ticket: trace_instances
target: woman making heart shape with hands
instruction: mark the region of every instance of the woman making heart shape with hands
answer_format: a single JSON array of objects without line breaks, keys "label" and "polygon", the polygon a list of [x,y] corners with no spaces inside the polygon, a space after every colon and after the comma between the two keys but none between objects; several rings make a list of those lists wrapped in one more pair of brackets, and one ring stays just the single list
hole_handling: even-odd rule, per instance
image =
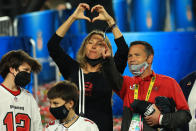
[{"label": "woman making heart shape with hands", "polygon": [[[81,114],[82,110],[83,115],[88,118],[94,121],[97,125],[100,131],[113,131],[112,106],[111,100],[112,98],[112,91],[113,89],[110,83],[104,77],[104,73],[102,70],[102,64],[108,55],[112,55],[112,49],[111,44],[109,40],[103,31],[94,30],[85,37],[77,54],[77,60],[73,59],[61,48],[59,43],[63,38],[74,21],[80,19],[84,19],[91,22],[98,20],[106,21],[108,23],[108,27],[112,32],[114,36],[114,40],[117,46],[117,50],[114,56],[115,64],[119,72],[123,73],[125,68],[128,54],[128,47],[126,43],[122,34],[116,24],[114,20],[107,12],[102,5],[97,5],[91,8],[91,12],[98,11],[98,16],[93,18],[92,20],[84,15],[85,10],[90,10],[89,4],[84,3],[80,3],[76,9],[70,17],[58,28],[56,32],[51,38],[48,43],[48,50],[50,55],[59,68],[60,71],[64,78],[73,82],[79,87],[80,76],[78,72],[80,68],[83,72],[84,80],[84,87],[85,97],[81,97],[80,100],[83,99],[83,102],[79,101],[79,103],[76,108],[76,112]],[[78,107],[82,107],[81,111],[77,112],[80,108]]]}]

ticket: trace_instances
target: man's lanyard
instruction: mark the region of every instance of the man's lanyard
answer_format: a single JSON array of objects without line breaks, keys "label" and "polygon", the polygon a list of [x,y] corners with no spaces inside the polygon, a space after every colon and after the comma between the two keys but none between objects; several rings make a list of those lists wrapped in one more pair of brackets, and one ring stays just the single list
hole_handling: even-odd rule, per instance
[{"label": "man's lanyard", "polygon": [[[153,86],[155,82],[156,77],[154,75],[151,79],[151,80],[148,90],[145,101],[148,101],[152,90]],[[135,100],[138,99],[138,93],[139,85],[137,84],[135,85],[134,94],[134,98]]]}]

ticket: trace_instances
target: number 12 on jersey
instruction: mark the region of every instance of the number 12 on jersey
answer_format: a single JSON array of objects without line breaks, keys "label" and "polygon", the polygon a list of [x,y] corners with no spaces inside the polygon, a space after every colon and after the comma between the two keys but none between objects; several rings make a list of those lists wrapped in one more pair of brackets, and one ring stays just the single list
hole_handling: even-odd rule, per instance
[{"label": "number 12 on jersey", "polygon": [[[8,112],[3,121],[3,124],[6,125],[7,131],[15,131],[14,126],[15,123],[16,125],[16,131],[30,131],[30,126],[31,120],[29,116],[27,115],[29,114],[25,114],[19,113],[14,116],[13,116],[13,112]],[[15,121],[16,121],[14,124],[14,119],[13,117],[15,117]]]}]

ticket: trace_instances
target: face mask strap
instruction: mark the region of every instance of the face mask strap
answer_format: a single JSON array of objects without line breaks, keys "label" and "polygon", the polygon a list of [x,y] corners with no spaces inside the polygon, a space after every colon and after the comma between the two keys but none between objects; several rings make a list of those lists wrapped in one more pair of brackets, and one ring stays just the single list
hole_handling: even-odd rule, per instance
[{"label": "face mask strap", "polygon": [[68,107],[67,109],[66,104],[69,102],[66,102],[63,104],[64,106],[68,111]]},{"label": "face mask strap", "polygon": [[[150,56],[151,55],[153,54],[151,54],[147,56],[146,61],[148,65],[149,65],[148,61],[147,61]],[[152,64],[152,63],[153,62],[149,63]]]},{"label": "face mask strap", "polygon": [[[20,70],[13,67],[10,68],[12,68],[17,72],[18,72],[19,74]],[[17,74],[15,76],[14,73],[10,72],[15,78]]]}]

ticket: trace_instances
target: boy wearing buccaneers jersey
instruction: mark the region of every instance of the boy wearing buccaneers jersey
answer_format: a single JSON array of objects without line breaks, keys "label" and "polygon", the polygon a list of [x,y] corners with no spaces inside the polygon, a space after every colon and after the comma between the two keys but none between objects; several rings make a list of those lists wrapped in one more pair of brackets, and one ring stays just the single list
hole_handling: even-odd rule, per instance
[{"label": "boy wearing buccaneers jersey", "polygon": [[58,120],[49,123],[47,127],[46,126],[46,131],[68,131],[66,130],[73,131],[99,131],[99,130],[96,124],[92,121],[84,117],[78,116],[75,112],[75,108],[77,104],[78,98],[78,90],[77,86],[73,83],[68,81],[57,82],[48,92],[47,95],[50,101],[50,110],[51,114]]},{"label": "boy wearing buccaneers jersey", "polygon": [[42,131],[42,126],[40,114],[38,106],[32,94],[23,88],[24,87],[30,82],[30,76],[31,72],[38,72],[42,69],[40,63],[36,60],[28,55],[28,54],[21,50],[14,50],[9,52],[3,56],[0,62],[0,74],[3,78],[4,79],[3,83],[0,84],[0,97],[1,95],[0,104],[1,104],[0,111],[0,130],[3,131],[17,131],[21,130],[28,131]]}]

